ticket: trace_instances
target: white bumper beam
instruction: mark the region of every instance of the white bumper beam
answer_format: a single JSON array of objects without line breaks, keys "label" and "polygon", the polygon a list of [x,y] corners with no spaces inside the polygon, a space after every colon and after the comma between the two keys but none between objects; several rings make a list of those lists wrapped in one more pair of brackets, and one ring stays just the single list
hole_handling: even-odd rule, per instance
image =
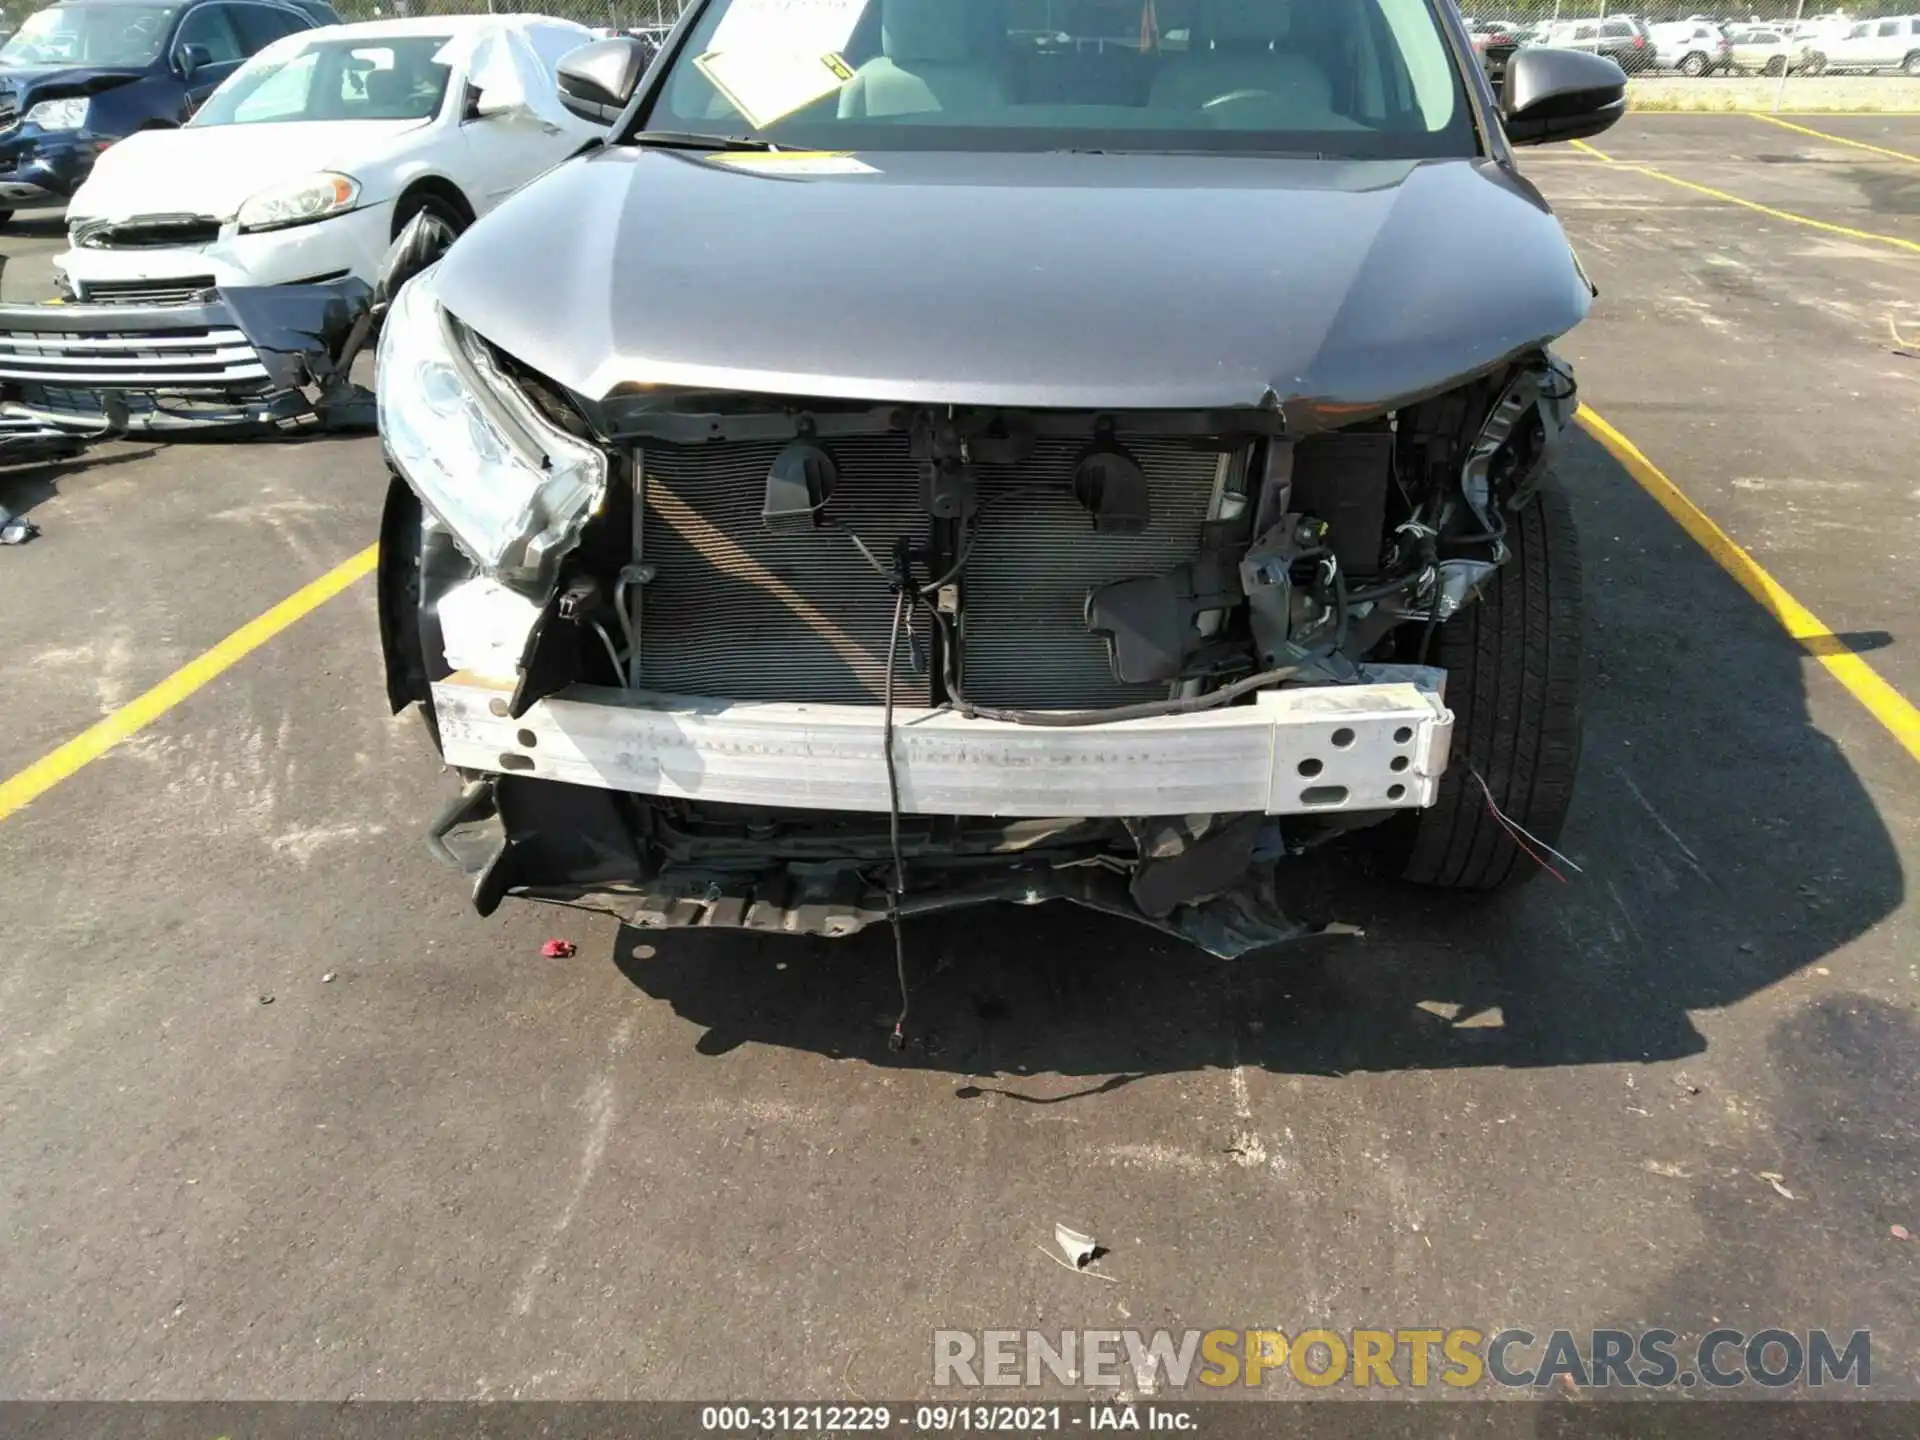
[{"label": "white bumper beam", "polygon": [[[1295,814],[1408,809],[1432,805],[1448,756],[1453,719],[1436,690],[1399,682],[1264,692],[1252,704],[1193,714],[1073,728],[1038,727],[966,718],[947,710],[896,710],[894,752],[904,813],[1022,817],[1110,817],[1240,812]],[[537,704],[519,720],[508,719],[508,689],[464,672],[432,687],[445,758],[462,769],[524,775],[637,794],[762,807],[886,813],[889,807],[880,707],[719,701],[578,686]]]}]

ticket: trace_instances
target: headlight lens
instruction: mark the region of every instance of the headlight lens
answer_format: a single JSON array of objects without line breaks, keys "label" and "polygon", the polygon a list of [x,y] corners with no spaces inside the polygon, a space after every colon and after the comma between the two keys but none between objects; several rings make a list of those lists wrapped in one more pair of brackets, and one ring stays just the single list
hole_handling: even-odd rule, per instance
[{"label": "headlight lens", "polygon": [[29,108],[26,121],[48,131],[70,131],[83,129],[87,118],[89,102],[85,96],[42,101]]},{"label": "headlight lens", "polygon": [[332,172],[323,172],[272,187],[255,195],[242,204],[236,217],[241,231],[262,231],[309,223],[351,210],[357,205],[361,187],[352,177]]},{"label": "headlight lens", "polygon": [[607,459],[599,449],[557,429],[527,403],[511,380],[499,371],[485,347],[438,304],[437,265],[404,286],[388,311],[379,342],[376,383],[380,430],[390,457],[465,552],[490,575],[525,591],[545,595],[561,557],[573,548],[587,519],[600,508],[607,479]]}]

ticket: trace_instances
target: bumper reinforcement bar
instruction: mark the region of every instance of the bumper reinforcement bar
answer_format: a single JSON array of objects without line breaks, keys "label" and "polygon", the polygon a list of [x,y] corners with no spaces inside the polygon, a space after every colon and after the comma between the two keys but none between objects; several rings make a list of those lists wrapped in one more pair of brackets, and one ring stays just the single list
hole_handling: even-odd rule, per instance
[{"label": "bumper reinforcement bar", "polygon": [[[1268,690],[1251,703],[1207,712],[1073,728],[1041,728],[965,717],[948,710],[902,709],[896,712],[894,746],[903,811],[917,814],[1025,817],[1114,817],[1246,812],[1309,814],[1413,809],[1433,805],[1448,756],[1454,718],[1440,695],[1440,671],[1420,671],[1416,681]],[[518,720],[508,717],[508,687],[460,672],[432,686],[444,757],[453,766],[638,794],[777,808],[886,813],[889,801],[880,706],[729,702],[578,686],[538,703]]]}]

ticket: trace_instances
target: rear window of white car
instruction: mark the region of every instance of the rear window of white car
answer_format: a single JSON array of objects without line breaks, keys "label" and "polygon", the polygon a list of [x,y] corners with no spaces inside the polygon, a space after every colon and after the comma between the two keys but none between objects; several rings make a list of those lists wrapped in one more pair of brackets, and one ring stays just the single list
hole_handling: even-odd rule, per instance
[{"label": "rear window of white car", "polygon": [[382,39],[347,39],[315,41],[290,54],[281,46],[257,56],[220,87],[190,122],[191,126],[355,120],[422,120],[437,114],[445,98],[452,69],[436,57],[450,39],[444,35],[412,35]]}]

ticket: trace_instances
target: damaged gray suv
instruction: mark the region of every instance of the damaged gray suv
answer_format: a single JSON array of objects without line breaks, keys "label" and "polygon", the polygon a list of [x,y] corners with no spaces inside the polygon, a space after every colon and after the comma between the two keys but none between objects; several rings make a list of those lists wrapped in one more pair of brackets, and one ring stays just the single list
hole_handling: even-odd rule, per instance
[{"label": "damaged gray suv", "polygon": [[483,914],[509,895],[608,910],[641,927],[716,926],[833,937],[974,902],[1066,899],[1146,921],[1228,956],[1301,932],[1284,914],[1286,857],[1349,833],[1409,880],[1484,891],[1527,876],[1561,831],[1579,754],[1580,577],[1568,503],[1550,468],[1573,407],[1573,377],[1547,346],[1585,316],[1593,293],[1548,205],[1515,166],[1511,147],[1598,133],[1623,113],[1625,77],[1608,59],[1538,48],[1518,53],[1497,102],[1449,0],[1118,0],[1068,6],[1086,34],[1061,32],[1038,0],[710,0],[692,5],[655,61],[627,38],[584,47],[559,67],[564,104],[611,127],[608,140],[503,203],[397,294],[380,337],[377,398],[394,481],[384,522],[380,594],[391,700],[423,705],[443,756],[469,783],[432,829],[436,848],[471,871]]}]

